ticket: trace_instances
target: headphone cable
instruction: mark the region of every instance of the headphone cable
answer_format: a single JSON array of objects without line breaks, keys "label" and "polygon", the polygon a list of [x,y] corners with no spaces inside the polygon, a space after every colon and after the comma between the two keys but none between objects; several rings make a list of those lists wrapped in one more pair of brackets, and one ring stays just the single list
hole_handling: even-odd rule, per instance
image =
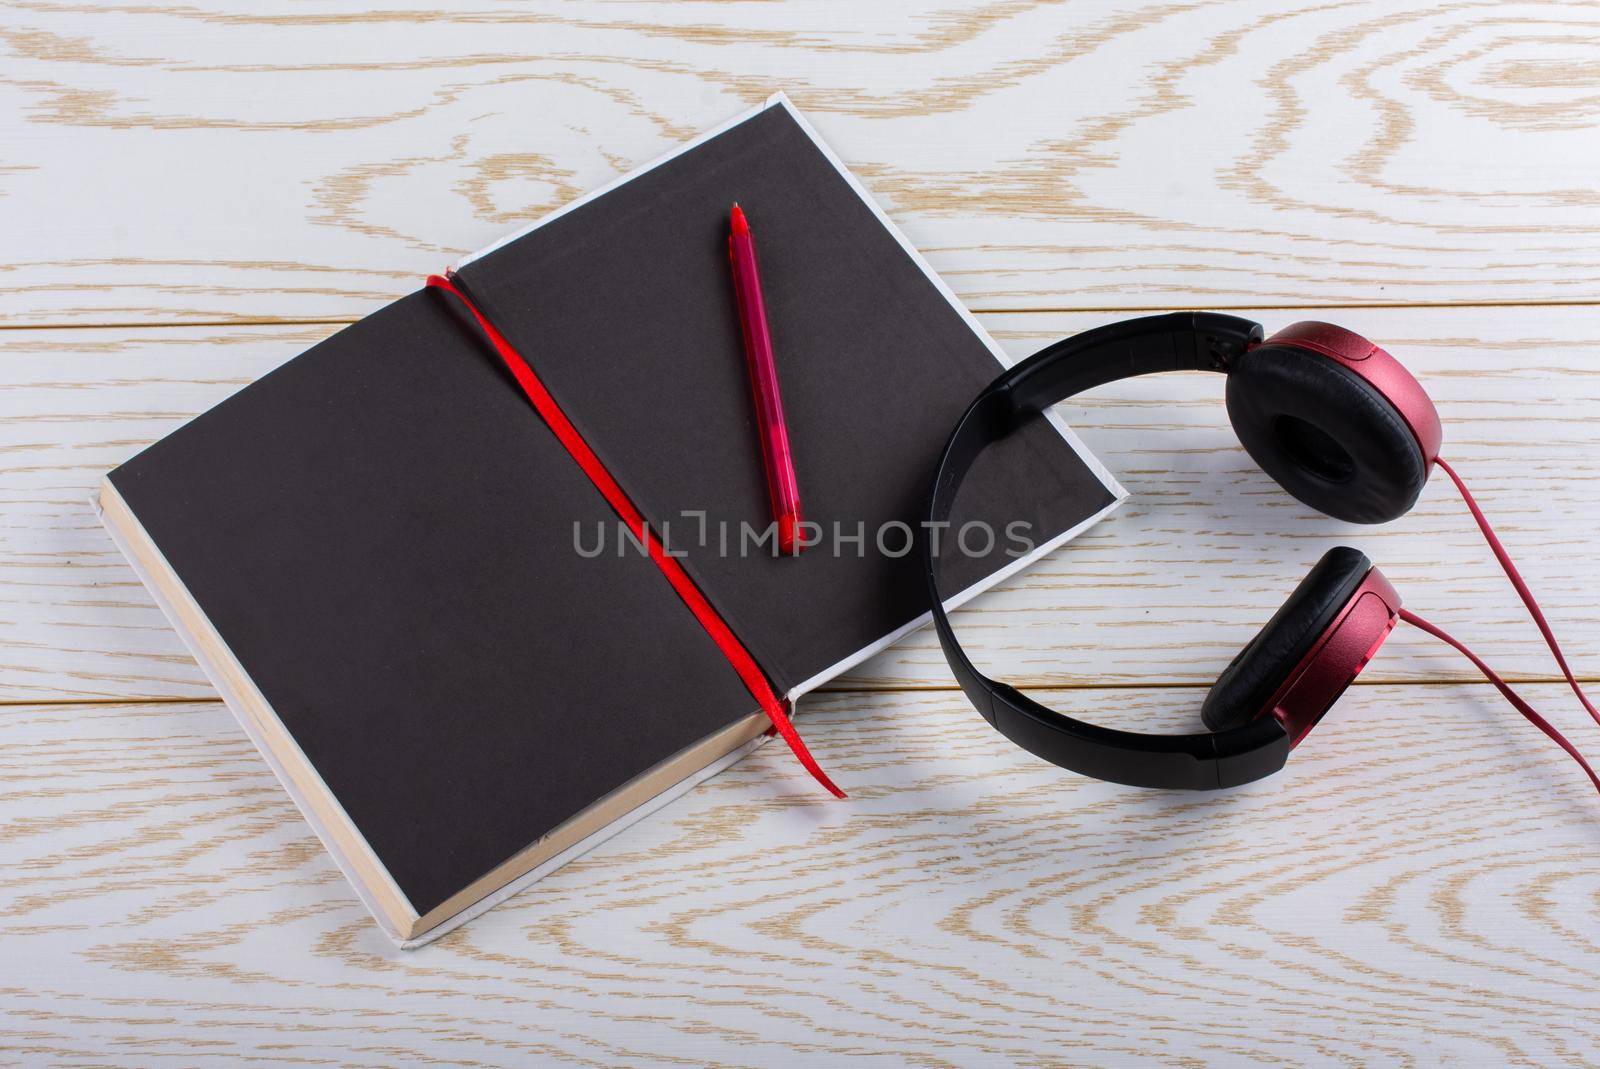
[{"label": "headphone cable", "polygon": [[1479,670],[1524,717],[1558,745],[1581,766],[1599,793],[1600,778],[1573,744],[1524,700],[1489,666],[1461,642],[1440,628],[1402,606],[1397,612],[1401,619],[1453,647],[1471,661]]},{"label": "headphone cable", "polygon": [[[1550,626],[1532,594],[1471,493],[1453,467],[1441,457],[1436,457],[1435,462],[1452,480],[1480,529],[1491,550],[1539,629],[1572,690],[1594,721],[1600,725],[1600,713],[1582,689],[1569,666]],[[1437,636],[1453,643],[1471,658],[1471,653],[1440,632]]]}]

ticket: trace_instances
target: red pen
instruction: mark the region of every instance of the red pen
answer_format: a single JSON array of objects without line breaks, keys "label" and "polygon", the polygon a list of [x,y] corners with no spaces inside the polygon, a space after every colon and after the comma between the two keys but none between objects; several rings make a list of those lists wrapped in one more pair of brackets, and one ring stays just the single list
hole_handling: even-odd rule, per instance
[{"label": "red pen", "polygon": [[767,320],[753,240],[744,214],[737,202],[732,206],[729,255],[767,482],[770,509],[777,526],[778,548],[785,555],[796,555],[802,547],[800,527],[802,522],[798,487],[783,410],[770,331]]}]

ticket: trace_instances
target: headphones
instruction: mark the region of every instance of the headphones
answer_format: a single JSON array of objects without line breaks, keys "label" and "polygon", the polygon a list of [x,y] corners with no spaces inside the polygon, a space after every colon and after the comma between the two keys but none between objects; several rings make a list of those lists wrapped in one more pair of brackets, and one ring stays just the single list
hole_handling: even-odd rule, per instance
[{"label": "headphones", "polygon": [[1340,520],[1369,524],[1391,521],[1411,510],[1436,463],[1450,474],[1585,706],[1600,720],[1570,672],[1540,611],[1465,487],[1439,455],[1443,429],[1432,402],[1416,379],[1385,350],[1351,331],[1321,322],[1298,322],[1269,337],[1254,321],[1215,313],[1174,313],[1111,324],[1055,343],[1001,374],[972,403],[952,432],[939,462],[919,545],[933,616],[946,659],[966,696],[990,724],[1018,745],[1047,761],[1091,777],[1141,787],[1219,790],[1274,774],[1367,664],[1401,618],[1419,626],[1466,653],[1527,718],[1576,757],[1600,790],[1600,781],[1573,748],[1464,646],[1403,608],[1396,590],[1362,552],[1341,545],[1326,553],[1273,616],[1223,671],[1202,704],[1203,733],[1156,735],[1104,728],[1068,717],[977,671],[955,637],[939,591],[936,544],[927,534],[946,522],[961,483],[977,454],[1057,402],[1097,386],[1136,376],[1184,369],[1226,374],[1226,407],[1239,441],[1258,465],[1301,502]]}]

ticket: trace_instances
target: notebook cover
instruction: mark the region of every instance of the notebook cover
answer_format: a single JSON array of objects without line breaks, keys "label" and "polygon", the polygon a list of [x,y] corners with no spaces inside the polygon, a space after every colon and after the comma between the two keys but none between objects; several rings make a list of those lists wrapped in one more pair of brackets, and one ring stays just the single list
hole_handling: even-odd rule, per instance
[{"label": "notebook cover", "polygon": [[[608,507],[444,296],[420,290],[342,331],[133,458],[109,478],[419,915],[619,786],[755,709],[751,695],[653,565],[636,554],[579,556],[573,526],[614,523]],[[702,510],[711,524],[762,519],[765,500],[725,259],[726,208],[739,198],[756,229],[802,490],[811,519],[865,525],[870,542],[861,556],[813,551],[797,560],[719,554],[689,545],[684,564],[783,691],[871,646],[924,612],[914,557],[877,554],[869,533],[891,519],[914,524],[937,448],[966,401],[998,370],[993,351],[784,105],[765,109],[462,267],[461,279],[523,353],[652,523]],[[1116,500],[1094,466],[1052,427],[1040,423],[983,460],[958,508],[962,518],[1028,522],[1038,544],[1058,539]],[[1016,563],[998,548],[984,559],[956,559],[952,590]]]}]

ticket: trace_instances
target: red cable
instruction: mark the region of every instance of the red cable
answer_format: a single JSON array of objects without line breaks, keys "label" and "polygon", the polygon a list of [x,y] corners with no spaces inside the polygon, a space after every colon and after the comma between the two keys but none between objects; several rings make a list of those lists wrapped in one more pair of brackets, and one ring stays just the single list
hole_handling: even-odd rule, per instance
[{"label": "red cable", "polygon": [[1600,713],[1587,697],[1570,668],[1548,622],[1504,547],[1492,529],[1487,519],[1460,477],[1450,464],[1442,458],[1435,458],[1435,463],[1446,472],[1455,485],[1499,563],[1538,627],[1571,688],[1595,722],[1600,725]]},{"label": "red cable", "polygon": [[427,277],[426,286],[442,290],[462,301],[540,416],[638,540],[645,545],[651,558],[730,663],[801,764],[822,785],[838,798],[846,794],[822,771],[788,718],[784,702],[775,694],[760,667],[675,558],[669,556],[640,513],[524,359],[451,278],[435,275]]},{"label": "red cable", "polygon": [[1431,623],[1402,607],[1397,611],[1400,618],[1452,646],[1470,660],[1479,670],[1525,718],[1555,742],[1583,768],[1599,793],[1600,778],[1581,754],[1561,733],[1530,706],[1491,668],[1461,642]]}]

